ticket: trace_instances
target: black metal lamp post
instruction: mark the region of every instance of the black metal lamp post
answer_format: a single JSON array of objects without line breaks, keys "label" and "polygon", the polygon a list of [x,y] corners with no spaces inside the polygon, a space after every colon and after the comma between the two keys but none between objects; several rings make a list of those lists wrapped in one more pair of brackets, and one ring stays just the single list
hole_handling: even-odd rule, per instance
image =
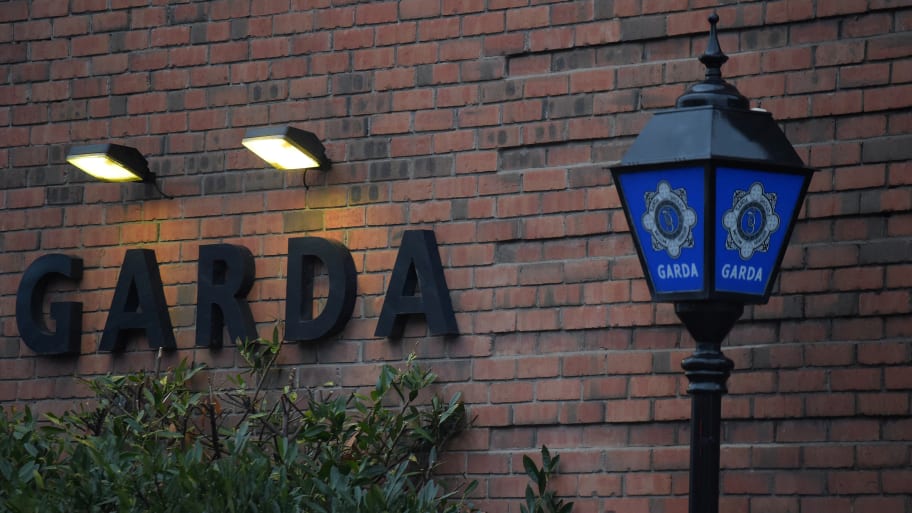
[{"label": "black metal lamp post", "polygon": [[743,312],[743,304],[766,303],[814,170],[807,168],[768,112],[749,108],[749,101],[721,78],[720,68],[729,58],[721,51],[716,32],[717,14],[709,16],[710,30],[708,49],[699,59],[706,67],[706,78],[677,99],[676,108],[656,113],[617,166],[611,169],[652,297],[657,301],[675,302],[675,312],[697,343],[696,352],[681,363],[689,382],[688,392],[692,397],[690,485],[689,513],[718,513],[721,401],[733,364],[721,351],[721,344]]}]

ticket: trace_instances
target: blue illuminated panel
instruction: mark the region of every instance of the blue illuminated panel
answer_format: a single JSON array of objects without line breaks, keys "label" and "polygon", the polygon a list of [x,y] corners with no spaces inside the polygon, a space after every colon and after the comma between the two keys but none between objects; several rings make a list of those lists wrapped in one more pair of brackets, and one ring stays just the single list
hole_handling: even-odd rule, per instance
[{"label": "blue illuminated panel", "polygon": [[786,237],[789,223],[795,211],[804,180],[803,175],[783,174],[761,171],[719,167],[717,171],[716,186],[715,289],[719,291],[760,296],[764,295]]},{"label": "blue illuminated panel", "polygon": [[656,294],[699,292],[705,289],[704,256],[705,237],[704,218],[705,199],[704,170],[701,166],[688,168],[625,173],[618,176],[618,185],[623,193],[630,212],[631,222],[639,247]]}]

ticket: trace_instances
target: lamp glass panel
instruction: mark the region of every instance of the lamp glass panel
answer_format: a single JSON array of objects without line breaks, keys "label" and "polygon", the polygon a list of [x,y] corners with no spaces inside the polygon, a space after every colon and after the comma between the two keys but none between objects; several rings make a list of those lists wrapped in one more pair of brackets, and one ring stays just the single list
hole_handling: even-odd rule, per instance
[{"label": "lamp glass panel", "polygon": [[304,169],[320,167],[320,163],[310,155],[283,138],[276,137],[274,138],[252,138],[243,140],[242,144],[275,168],[285,170]]},{"label": "lamp glass panel", "polygon": [[648,170],[619,174],[618,185],[622,190],[629,212],[636,243],[656,294],[671,294],[703,291],[705,287],[705,230],[704,225],[705,193],[704,170],[701,166],[675,169]]},{"label": "lamp glass panel", "polygon": [[716,225],[715,256],[715,290],[764,297],[789,232],[789,225],[793,220],[801,194],[805,177],[799,174],[778,173],[767,171],[718,167],[716,175],[716,206],[715,221]]},{"label": "lamp glass panel", "polygon": [[100,180],[110,182],[118,182],[141,181],[142,177],[108,156],[103,154],[89,154],[85,155],[77,155],[68,157],[67,161],[88,174]]}]

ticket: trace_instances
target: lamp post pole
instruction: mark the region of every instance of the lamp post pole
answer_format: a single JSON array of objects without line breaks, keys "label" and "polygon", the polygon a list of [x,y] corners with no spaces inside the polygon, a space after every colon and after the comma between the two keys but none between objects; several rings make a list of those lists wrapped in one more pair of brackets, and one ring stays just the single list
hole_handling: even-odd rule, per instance
[{"label": "lamp post pole", "polygon": [[721,434],[721,398],[727,391],[726,382],[733,367],[733,362],[722,354],[721,345],[723,340],[743,312],[743,306],[739,303],[717,303],[688,302],[675,304],[675,312],[697,343],[696,351],[682,362],[689,384],[687,391],[692,397],[689,496],[689,513],[719,513],[720,444]]}]

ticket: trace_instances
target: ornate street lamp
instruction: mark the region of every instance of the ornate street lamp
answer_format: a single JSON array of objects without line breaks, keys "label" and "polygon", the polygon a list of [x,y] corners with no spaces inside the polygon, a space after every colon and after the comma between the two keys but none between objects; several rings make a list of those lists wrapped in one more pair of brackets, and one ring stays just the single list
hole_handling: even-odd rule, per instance
[{"label": "ornate street lamp", "polygon": [[729,59],[721,50],[716,32],[717,14],[711,14],[708,50],[699,59],[706,67],[705,81],[694,85],[677,100],[675,108],[655,114],[616,167],[611,169],[653,300],[675,303],[675,312],[697,343],[696,352],[681,363],[689,382],[688,392],[692,397],[690,484],[689,513],[718,513],[721,401],[733,364],[721,351],[721,344],[743,312],[744,304],[766,303],[814,170],[807,168],[768,112],[750,108],[748,100],[721,78],[720,67]]}]

